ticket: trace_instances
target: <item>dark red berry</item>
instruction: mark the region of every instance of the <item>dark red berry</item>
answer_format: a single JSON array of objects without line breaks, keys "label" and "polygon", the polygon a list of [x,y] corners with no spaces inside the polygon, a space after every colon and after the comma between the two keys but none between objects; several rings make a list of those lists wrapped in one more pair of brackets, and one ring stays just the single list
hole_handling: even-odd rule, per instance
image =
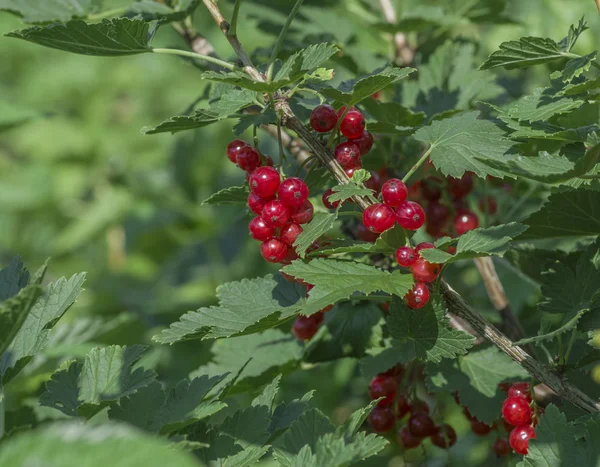
[{"label": "dark red berry", "polygon": [[397,415],[398,419],[402,418],[411,411],[411,405],[408,401],[407,397],[406,396],[401,394],[398,398],[397,405]]},{"label": "dark red berry", "polygon": [[280,185],[280,176],[277,170],[272,167],[264,166],[266,167],[259,167],[253,171],[249,181],[251,191],[262,198],[268,198],[275,195]]},{"label": "dark red berry", "polygon": [[480,198],[478,202],[479,207],[480,211],[485,212],[487,207],[487,213],[491,215],[494,215],[497,211],[497,205],[496,201],[493,197],[489,196],[487,198],[487,206],[485,205],[484,198]]},{"label": "dark red berry", "polygon": [[444,424],[443,426],[437,427],[435,433],[431,437],[432,444],[443,449],[451,447],[456,443],[457,437],[455,430],[448,424]]},{"label": "dark red berry", "polygon": [[427,220],[428,224],[433,224],[440,227],[443,227],[449,219],[450,215],[450,211],[449,207],[443,204],[436,202],[432,202],[427,206],[426,210]]},{"label": "dark red berry", "polygon": [[412,309],[419,309],[425,306],[428,302],[430,297],[430,292],[425,283],[416,282],[410,291],[405,296],[408,308],[409,307]]},{"label": "dark red berry", "polygon": [[512,385],[508,390],[508,397],[521,397],[525,398],[528,402],[532,402],[532,398],[529,383],[525,382],[520,382]]},{"label": "dark red berry", "polygon": [[359,138],[362,134],[364,130],[365,125],[365,121],[363,115],[357,110],[350,110],[345,116],[342,121],[340,125],[340,130],[343,135],[349,139]]},{"label": "dark red berry", "polygon": [[412,435],[422,438],[436,434],[436,427],[433,421],[427,414],[421,413],[413,413],[409,419],[408,423],[408,427]]},{"label": "dark red berry", "polygon": [[309,200],[305,200],[303,204],[291,212],[290,220],[297,224],[304,224],[308,223],[313,218],[314,208],[312,204]]},{"label": "dark red berry", "polygon": [[358,146],[351,142],[347,141],[339,144],[335,147],[334,151],[334,155],[336,159],[343,168],[356,166],[356,165],[360,159],[360,150]]},{"label": "dark red berry", "polygon": [[380,433],[390,431],[394,427],[396,422],[396,418],[394,413],[391,407],[380,407],[378,406],[373,409],[368,418],[369,423],[374,431]]},{"label": "dark red berry", "polygon": [[497,457],[505,457],[509,455],[510,453],[511,448],[508,440],[504,438],[497,438],[494,443],[493,448],[495,453]]},{"label": "dark red berry", "polygon": [[471,192],[473,188],[473,181],[471,173],[467,172],[460,178],[448,177],[448,183],[447,188],[450,193],[454,199],[459,199],[463,198]]},{"label": "dark red berry", "polygon": [[249,230],[251,235],[253,239],[261,241],[265,241],[269,240],[273,237],[275,233],[275,229],[269,225],[259,216],[253,219],[249,224]]},{"label": "dark red berry", "polygon": [[272,158],[270,156],[262,154],[262,159],[261,166],[264,166],[273,167],[274,163]]},{"label": "dark red berry", "polygon": [[367,154],[371,149],[373,145],[373,137],[371,133],[366,130],[365,129],[360,137],[351,139],[350,141],[358,146],[360,151],[360,155],[363,156]]},{"label": "dark red berry", "polygon": [[484,436],[490,433],[492,429],[492,427],[476,419],[472,419],[474,420],[471,420],[471,429],[473,433],[480,436]]},{"label": "dark red berry", "polygon": [[509,442],[514,451],[522,455],[526,455],[528,452],[528,448],[529,440],[536,438],[535,432],[533,428],[529,425],[524,425],[516,427],[512,430],[509,436]]},{"label": "dark red berry", "polygon": [[479,223],[478,218],[476,214],[472,212],[467,210],[463,210],[457,214],[454,220],[454,228],[457,234],[461,235],[465,233],[478,227]]},{"label": "dark red berry", "polygon": [[[338,119],[343,115],[346,110],[347,107],[346,106],[342,106],[337,112]],[[353,106],[347,111],[349,112],[353,111],[357,111],[359,110],[355,107]]]},{"label": "dark red berry", "polygon": [[375,233],[381,233],[393,227],[395,223],[395,218],[394,211],[389,207],[381,203],[370,205],[363,213],[363,224],[371,231]]},{"label": "dark red berry", "polygon": [[299,257],[294,248],[288,248],[288,251],[285,257],[280,263],[284,265],[288,265],[289,264],[293,261],[299,258]]},{"label": "dark red berry", "polygon": [[284,260],[288,252],[288,246],[280,240],[276,239],[270,239],[270,240],[263,242],[261,246],[261,254],[265,260],[275,263],[282,262],[280,261]]},{"label": "dark red berry", "polygon": [[403,267],[411,267],[415,262],[418,256],[412,248],[404,246],[406,247],[400,247],[396,250],[395,257],[398,264]]},{"label": "dark red berry", "polygon": [[252,212],[258,215],[261,215],[265,205],[269,202],[276,199],[273,197],[267,198],[263,198],[251,192],[248,197],[248,201],[247,205]]},{"label": "dark red berry", "polygon": [[232,140],[227,146],[226,153],[229,160],[235,164],[237,164],[237,157],[241,149],[250,146],[245,141],[239,140]]},{"label": "dark red berry", "polygon": [[435,202],[441,198],[441,180],[436,177],[428,177],[423,180],[421,187],[421,191],[423,198],[431,202]]},{"label": "dark red berry", "polygon": [[358,161],[356,165],[347,167],[344,168],[344,171],[349,178],[353,178],[352,177],[355,171],[362,168],[362,161]]},{"label": "dark red berry", "polygon": [[369,388],[370,398],[374,400],[381,397],[385,398],[379,401],[378,406],[388,406],[393,403],[396,395],[397,387],[396,381],[393,377],[379,375],[371,380]]},{"label": "dark red berry", "polygon": [[417,254],[418,253],[423,250],[428,249],[434,249],[435,247],[435,245],[429,242],[422,242],[415,246],[414,250]]},{"label": "dark red berry", "polygon": [[335,209],[340,205],[340,201],[330,202],[328,197],[334,193],[332,189],[330,188],[323,193],[322,198],[323,205],[328,209]]},{"label": "dark red berry", "polygon": [[279,239],[287,245],[292,246],[296,240],[303,230],[301,226],[295,223],[288,223],[280,229],[279,235]]},{"label": "dark red berry", "polygon": [[311,113],[310,120],[310,124],[313,129],[318,132],[329,132],[336,126],[338,119],[337,113],[333,107],[326,104],[315,107]]},{"label": "dark red berry", "polygon": [[381,195],[384,203],[389,206],[395,208],[399,206],[407,200],[408,194],[408,190],[406,186],[402,180],[395,178],[393,178],[386,181],[383,185],[381,189]]},{"label": "dark red berry", "polygon": [[310,316],[298,316],[295,321],[292,330],[293,333],[297,339],[303,341],[311,339],[316,333],[319,327],[323,320],[323,314],[317,313]]},{"label": "dark red berry", "polygon": [[380,234],[370,231],[364,224],[360,224],[356,227],[356,231],[355,231],[357,238],[363,241],[373,243],[371,242],[375,242],[378,238]]},{"label": "dark red berry", "polygon": [[275,228],[281,227],[287,223],[290,217],[290,212],[287,206],[278,200],[274,200],[265,204],[261,216],[265,221],[269,225]]},{"label": "dark red berry", "polygon": [[416,281],[421,282],[427,283],[432,282],[437,279],[441,271],[441,265],[434,263],[430,263],[425,260],[419,257],[415,262],[412,267],[412,272],[413,276]]},{"label": "dark red berry", "polygon": [[248,172],[252,172],[254,170],[259,166],[261,162],[261,158],[259,153],[253,148],[249,146],[245,146],[239,150],[236,158],[237,164],[240,168]]},{"label": "dark red berry", "polygon": [[419,446],[422,440],[422,438],[414,436],[407,427],[402,427],[398,432],[397,439],[400,445],[404,447],[404,449],[411,449],[415,448]]},{"label": "dark red berry", "polygon": [[308,187],[304,181],[296,177],[291,177],[281,182],[278,191],[278,199],[286,205],[292,208],[296,208],[302,205],[307,200],[309,193]]},{"label": "dark red berry", "polygon": [[412,413],[420,413],[429,414],[430,410],[428,405],[425,401],[419,400],[418,399],[413,402],[411,409]]},{"label": "dark red berry", "polygon": [[398,206],[396,212],[396,221],[404,228],[410,230],[418,230],[425,222],[425,213],[422,208],[418,203],[411,201],[406,201]]},{"label": "dark red berry", "polygon": [[530,423],[532,418],[533,412],[527,400],[522,397],[508,397],[505,401],[502,407],[502,415],[507,422],[514,426],[521,426]]},{"label": "dark red berry", "polygon": [[382,187],[383,181],[382,177],[379,173],[374,171],[370,171],[370,178],[364,182],[365,187],[370,189],[374,191],[375,193],[379,193]]}]

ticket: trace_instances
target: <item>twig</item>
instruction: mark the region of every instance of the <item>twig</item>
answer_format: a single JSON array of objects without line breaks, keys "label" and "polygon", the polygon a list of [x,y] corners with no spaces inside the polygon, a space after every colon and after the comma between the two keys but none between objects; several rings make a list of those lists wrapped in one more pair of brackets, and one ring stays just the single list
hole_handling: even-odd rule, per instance
[{"label": "twig", "polygon": [[[400,62],[399,64],[406,66],[410,65],[414,59],[414,53],[408,44],[405,34],[397,31],[393,36],[395,56],[395,60]],[[392,0],[380,0],[380,4],[387,22],[391,24],[396,24],[397,20],[396,13],[391,1]]]},{"label": "twig", "polygon": [[[447,303],[450,312],[467,322],[475,332],[489,340],[502,351],[522,366],[535,378],[549,387],[562,397],[588,413],[600,412],[600,405],[574,386],[531,357],[528,353],[519,347],[513,346],[511,341],[470,307],[460,295],[450,288],[446,282],[442,281],[442,293]],[[281,117],[281,124],[294,131],[305,142],[307,146],[315,155],[332,173],[340,184],[348,183],[349,179],[332,154],[294,114],[284,97],[276,95],[274,104],[276,111]],[[248,74],[258,81],[264,82],[264,78],[254,67],[237,39],[228,37],[231,44],[241,61]],[[223,32],[227,34],[228,26],[217,5],[210,0],[203,0],[211,14]],[[355,201],[363,210],[372,204],[364,197],[354,197]]]}]

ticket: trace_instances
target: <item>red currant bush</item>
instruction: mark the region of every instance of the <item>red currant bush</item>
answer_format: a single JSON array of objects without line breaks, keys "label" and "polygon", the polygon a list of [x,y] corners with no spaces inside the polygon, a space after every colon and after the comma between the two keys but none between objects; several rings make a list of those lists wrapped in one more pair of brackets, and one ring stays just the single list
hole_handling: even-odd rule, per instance
[{"label": "red currant bush", "polygon": [[441,265],[433,263],[430,263],[425,260],[419,257],[412,266],[412,274],[415,280],[419,282],[427,283],[435,281],[439,275],[441,271]]},{"label": "red currant bush", "polygon": [[360,151],[360,155],[363,156],[370,152],[372,148],[374,140],[372,134],[365,129],[360,137],[348,140],[358,146]]},{"label": "red currant bush", "polygon": [[299,316],[295,321],[292,328],[292,331],[294,335],[298,340],[303,341],[309,340],[315,335],[323,321],[324,317],[323,313],[319,312],[310,316]]},{"label": "red currant bush", "polygon": [[305,200],[301,205],[292,211],[290,217],[291,221],[300,224],[304,224],[308,223],[312,219],[314,211],[314,206],[309,200]]},{"label": "red currant bush", "polygon": [[260,165],[261,161],[261,157],[259,153],[255,149],[251,147],[246,145],[240,149],[237,153],[236,160],[238,166],[242,169],[248,172],[251,172],[256,169]]},{"label": "red currant bush", "polygon": [[302,227],[298,224],[292,223],[286,223],[280,230],[279,235],[279,239],[288,246],[292,246],[298,237],[303,231]]},{"label": "red currant bush", "polygon": [[406,449],[412,449],[417,447],[420,445],[423,438],[419,437],[413,435],[407,427],[402,427],[398,432],[398,443]]},{"label": "red currant bush", "polygon": [[511,450],[511,447],[508,440],[504,438],[497,438],[494,443],[493,448],[495,453],[497,457],[505,457],[509,455]]},{"label": "red currant bush", "polygon": [[422,438],[434,435],[436,432],[436,427],[432,419],[427,414],[421,413],[413,413],[409,419],[408,423],[408,427],[412,435],[418,437]]},{"label": "red currant bush", "polygon": [[323,193],[322,198],[323,205],[328,209],[336,209],[340,206],[340,201],[331,202],[329,199],[329,195],[330,196],[334,193],[332,189],[330,188]]}]

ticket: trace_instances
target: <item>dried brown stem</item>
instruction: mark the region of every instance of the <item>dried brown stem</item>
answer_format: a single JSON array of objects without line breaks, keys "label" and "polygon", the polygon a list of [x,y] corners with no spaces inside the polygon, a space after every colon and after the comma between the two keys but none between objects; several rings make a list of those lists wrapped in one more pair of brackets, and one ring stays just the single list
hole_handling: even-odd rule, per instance
[{"label": "dried brown stem", "polygon": [[[583,410],[589,413],[600,411],[600,405],[567,381],[534,359],[521,348],[513,345],[512,341],[499,331],[469,306],[461,296],[452,289],[446,282],[442,281],[443,296],[451,313],[464,320],[477,333],[490,341],[508,356],[521,365],[536,379],[545,384],[559,395]],[[348,183],[349,179],[331,153],[294,114],[283,96],[276,96],[274,105],[283,125],[292,130],[302,139],[310,150],[332,173],[340,184]],[[217,5],[210,0],[203,0],[211,14],[228,39],[249,75],[259,81],[264,81],[264,77],[255,68],[236,37],[227,36],[228,30],[228,24],[224,19]],[[363,210],[372,204],[367,198],[356,197],[355,201]]]}]

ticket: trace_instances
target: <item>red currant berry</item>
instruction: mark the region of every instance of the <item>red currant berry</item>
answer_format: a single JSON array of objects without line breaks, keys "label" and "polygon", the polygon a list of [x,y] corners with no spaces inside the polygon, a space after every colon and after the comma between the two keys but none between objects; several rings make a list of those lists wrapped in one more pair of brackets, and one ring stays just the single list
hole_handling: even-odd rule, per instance
[{"label": "red currant berry", "polygon": [[467,210],[463,210],[457,214],[454,220],[454,228],[458,235],[461,235],[465,233],[478,227],[479,223],[478,218],[476,214],[472,212]]},{"label": "red currant berry", "polygon": [[250,188],[253,193],[263,198],[268,198],[273,196],[276,194],[280,184],[280,176],[277,170],[272,167],[264,166],[266,167],[260,167],[253,171],[249,181]]},{"label": "red currant berry", "polygon": [[441,198],[441,180],[436,177],[426,177],[421,186],[421,191],[423,198],[431,202],[435,202]]},{"label": "red currant berry", "polygon": [[329,132],[336,126],[338,119],[337,113],[333,107],[326,104],[315,107],[311,113],[310,120],[310,124],[313,129],[318,132]]},{"label": "red currant berry", "polygon": [[280,262],[285,259],[288,252],[288,246],[280,240],[276,239],[270,239],[270,240],[263,242],[261,246],[261,254],[265,260],[271,262],[276,263]]},{"label": "red currant berry", "polygon": [[433,224],[440,227],[443,227],[449,219],[450,215],[450,210],[448,206],[441,204],[437,202],[432,202],[427,206],[426,211],[427,218],[428,224]]},{"label": "red currant berry", "polygon": [[265,221],[269,225],[275,228],[281,227],[287,223],[290,217],[290,212],[287,206],[278,200],[274,200],[265,204],[261,216]]},{"label": "red currant berry", "polygon": [[455,444],[457,440],[457,436],[455,431],[449,424],[444,424],[443,426],[437,427],[435,433],[431,437],[432,444],[440,448],[445,449],[451,447]]},{"label": "red currant berry", "polygon": [[402,418],[411,411],[411,406],[406,396],[401,394],[398,399],[397,404],[397,414],[398,420]]},{"label": "red currant berry", "polygon": [[281,264],[286,265],[291,264],[291,262],[299,258],[298,254],[296,252],[293,248],[288,248],[288,252],[285,258],[281,261],[280,262]]},{"label": "red currant berry", "polygon": [[340,131],[346,138],[350,139],[359,138],[362,134],[364,130],[365,126],[365,121],[363,115],[357,110],[350,110],[345,116],[342,121],[340,125]]},{"label": "red currant berry", "polygon": [[358,146],[360,151],[360,155],[363,156],[367,154],[371,149],[373,145],[373,137],[371,133],[366,130],[365,129],[360,137],[349,140]]},{"label": "red currant berry", "polygon": [[352,178],[352,177],[356,170],[361,169],[362,167],[362,161],[358,161],[356,165],[343,168],[348,178]]},{"label": "red currant berry", "polygon": [[305,200],[303,204],[291,212],[291,218],[290,216],[291,221],[297,224],[304,224],[308,223],[313,218],[314,208],[312,204],[309,200]]},{"label": "red currant berry", "polygon": [[380,433],[389,431],[394,427],[396,422],[396,418],[393,410],[389,407],[380,407],[376,406],[371,412],[368,417],[368,420],[374,432]]},{"label": "red currant berry", "polygon": [[490,433],[492,429],[492,427],[476,419],[472,419],[474,420],[471,420],[471,428],[472,432],[479,436],[484,436]]},{"label": "red currant berry", "polygon": [[400,247],[396,250],[395,257],[398,264],[402,267],[408,268],[414,264],[418,256],[412,248],[404,246],[406,247]]},{"label": "red currant berry", "polygon": [[421,258],[418,258],[415,263],[412,267],[412,272],[413,276],[416,281],[421,282],[427,283],[432,282],[437,279],[441,271],[441,265],[434,263],[430,263],[425,260]]},{"label": "red currant berry", "polygon": [[371,231],[377,233],[381,233],[393,227],[395,223],[394,211],[389,207],[381,203],[370,205],[363,213],[363,224]]},{"label": "red currant berry", "polygon": [[428,249],[434,249],[435,247],[435,245],[429,242],[420,242],[415,248],[414,250],[417,254],[418,253],[423,250]]},{"label": "red currant berry", "polygon": [[414,436],[407,427],[402,427],[398,432],[397,440],[400,445],[404,447],[406,450],[415,448],[419,446],[421,442],[422,438]]},{"label": "red currant berry", "polygon": [[430,293],[428,287],[423,283],[417,282],[409,292],[405,296],[408,308],[409,307],[412,309],[419,309],[425,306],[428,302],[430,297]]},{"label": "red currant berry", "polygon": [[396,221],[404,228],[410,230],[418,230],[425,222],[426,217],[422,207],[418,203],[411,201],[406,201],[397,207],[396,214]]},{"label": "red currant berry", "polygon": [[335,209],[340,205],[340,201],[332,202],[329,201],[329,196],[333,194],[334,193],[332,189],[330,188],[323,193],[322,198],[323,205],[328,209]]},{"label": "red currant berry", "polygon": [[399,206],[407,200],[408,194],[408,190],[406,186],[402,180],[395,178],[393,178],[386,181],[383,185],[381,189],[381,195],[384,203],[389,206],[395,208]]},{"label": "red currant berry", "polygon": [[479,198],[478,205],[481,212],[486,212],[486,207],[487,209],[487,213],[491,215],[494,215],[497,211],[497,205],[496,201],[493,197],[489,196],[487,198],[487,206],[484,204],[486,204],[483,198]]},{"label": "red currant berry", "polygon": [[372,190],[376,193],[379,193],[382,187],[383,181],[382,177],[379,173],[374,171],[370,171],[370,173],[371,177],[367,180],[364,182],[365,188],[366,187]]},{"label": "red currant berry", "polygon": [[510,453],[511,448],[508,440],[504,438],[497,438],[494,443],[493,448],[495,453],[497,457],[505,457],[509,455]]},{"label": "red currant berry", "polygon": [[379,238],[379,234],[371,231],[363,224],[359,224],[356,228],[355,234],[357,238],[363,241],[373,243]]},{"label": "red currant berry", "polygon": [[292,328],[293,333],[297,339],[303,341],[311,339],[316,333],[319,327],[323,320],[321,314],[320,318],[318,313],[310,316],[300,316],[296,319]]},{"label": "red currant berry", "polygon": [[263,155],[262,158],[261,166],[264,166],[273,167],[274,163],[272,158],[271,157],[267,155]]},{"label": "red currant berry", "polygon": [[339,144],[335,147],[334,151],[334,155],[336,159],[343,168],[356,166],[357,163],[360,159],[360,150],[358,146],[351,142],[347,141]]},{"label": "red currant berry", "polygon": [[408,427],[412,435],[422,438],[434,435],[436,432],[436,427],[433,421],[427,414],[421,413],[413,413],[409,419],[408,423]]},{"label": "red currant berry", "polygon": [[247,205],[252,212],[258,215],[261,215],[265,205],[269,202],[274,200],[274,197],[267,198],[263,198],[251,192],[248,197],[248,201]]},{"label": "red currant berry", "polygon": [[279,234],[279,239],[287,245],[292,246],[296,240],[303,230],[301,226],[297,224],[293,223],[288,223],[281,228]]},{"label": "red currant berry", "polygon": [[371,380],[369,390],[371,401],[382,397],[385,399],[380,400],[377,405],[380,406],[388,406],[393,403],[396,395],[397,387],[396,380],[392,377],[379,375]]},{"label": "red currant berry", "polygon": [[287,206],[294,208],[301,206],[307,199],[309,194],[308,188],[305,182],[299,178],[295,177],[291,177],[281,182],[278,192],[278,199]]},{"label": "red currant berry", "polygon": [[261,241],[265,241],[269,240],[273,237],[275,233],[275,229],[267,224],[260,216],[253,218],[249,225],[249,230],[251,235],[253,239]]},{"label": "red currant berry", "polygon": [[261,162],[261,158],[259,153],[253,148],[249,146],[245,146],[239,150],[236,158],[237,164],[240,168],[248,172],[252,172],[254,170],[259,166]]},{"label": "red currant berry", "polygon": [[535,432],[533,428],[529,425],[524,425],[516,427],[512,430],[509,436],[509,442],[514,451],[522,455],[526,455],[528,452],[528,448],[529,440],[536,438]]},{"label": "red currant berry", "polygon": [[[343,115],[346,110],[346,106],[342,106],[337,112],[338,120]],[[349,112],[353,111],[357,111],[359,110],[355,107],[353,106],[347,111]]]},{"label": "red currant berry", "polygon": [[529,384],[525,382],[519,382],[521,383],[516,383],[511,386],[508,390],[508,397],[521,397],[525,398],[528,402],[532,402],[532,398]]},{"label": "red currant berry", "polygon": [[447,180],[448,184],[447,188],[450,193],[454,199],[460,199],[465,197],[472,191],[473,187],[473,181],[471,173],[467,172],[460,178],[449,177]]},{"label": "red currant berry", "polygon": [[522,397],[510,397],[505,400],[502,409],[502,415],[507,422],[514,426],[521,426],[530,423],[532,418],[533,412],[527,400]]},{"label": "red currant berry", "polygon": [[232,140],[227,146],[226,153],[229,160],[235,164],[237,164],[237,157],[242,148],[249,147],[248,143],[244,141],[240,140]]},{"label": "red currant berry", "polygon": [[412,405],[411,410],[413,414],[416,413],[420,413],[429,414],[430,410],[429,407],[426,402],[425,402],[421,400],[415,400]]}]

